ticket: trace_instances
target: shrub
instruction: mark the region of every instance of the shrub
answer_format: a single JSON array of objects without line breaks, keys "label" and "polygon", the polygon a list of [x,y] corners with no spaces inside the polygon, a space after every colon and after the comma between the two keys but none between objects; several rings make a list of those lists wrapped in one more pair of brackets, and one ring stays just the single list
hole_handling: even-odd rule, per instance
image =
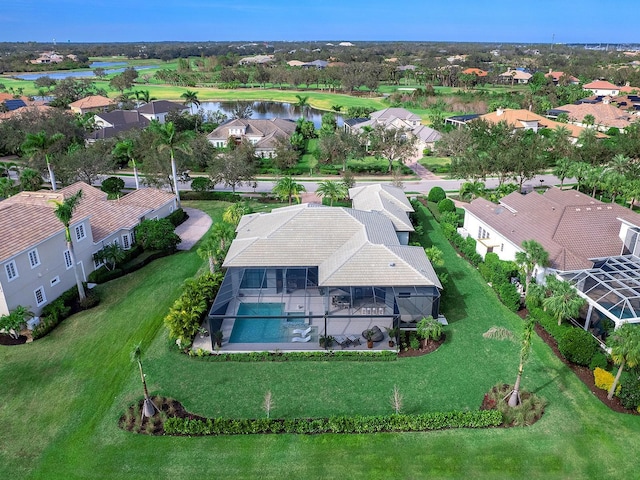
[{"label": "shrub", "polygon": [[446,212],[456,212],[455,204],[454,204],[453,200],[446,198],[437,203],[438,208],[441,214],[445,213]]},{"label": "shrub", "polygon": [[185,222],[189,217],[187,213],[181,208],[179,208],[170,214],[166,217],[172,224],[175,227]]},{"label": "shrub", "polygon": [[125,182],[121,178],[115,177],[109,177],[103,181],[101,185],[101,190],[106,193],[110,195],[118,195],[125,186]]},{"label": "shrub", "polygon": [[430,202],[437,203],[445,199],[446,198],[446,194],[443,188],[437,186],[430,189],[428,195],[427,200]]},{"label": "shrub", "polygon": [[195,177],[191,182],[191,189],[195,192],[204,192],[213,189],[214,185],[212,181],[207,177]]},{"label": "shrub", "polygon": [[241,195],[230,192],[208,191],[203,192],[187,191],[181,192],[180,191],[180,195],[182,200],[213,200],[222,201],[237,202],[241,201]]},{"label": "shrub", "polygon": [[602,352],[598,350],[592,358],[589,367],[590,370],[594,370],[597,368],[605,369],[608,365],[608,360],[606,355]]},{"label": "shrub", "polygon": [[622,377],[620,382],[619,389],[617,387],[616,392],[623,406],[629,409],[637,409],[640,405],[640,376],[637,369],[635,369]]},{"label": "shrub", "polygon": [[[596,387],[603,390],[609,391],[614,381],[614,375],[608,371],[598,367],[594,371],[594,382]],[[620,393],[621,385],[620,383],[616,388],[616,394]]]},{"label": "shrub", "polygon": [[571,362],[580,365],[588,366],[599,347],[598,343],[589,332],[579,328],[570,328],[558,341],[558,348],[564,357]]},{"label": "shrub", "polygon": [[510,283],[501,283],[494,287],[500,299],[504,305],[512,311],[515,312],[520,308],[520,301],[521,297],[515,285]]},{"label": "shrub", "polygon": [[135,227],[135,234],[136,242],[142,246],[146,250],[173,250],[181,241],[180,237],[175,233],[173,225],[167,218],[156,220],[145,220]]}]

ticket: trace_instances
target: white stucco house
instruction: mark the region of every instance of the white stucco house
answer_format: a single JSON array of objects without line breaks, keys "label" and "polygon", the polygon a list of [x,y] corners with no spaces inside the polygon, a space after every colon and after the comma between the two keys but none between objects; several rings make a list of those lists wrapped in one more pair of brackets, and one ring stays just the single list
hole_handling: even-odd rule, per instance
[{"label": "white stucco house", "polygon": [[219,148],[226,147],[230,140],[236,143],[246,140],[253,144],[257,155],[263,157],[275,157],[276,138],[290,138],[295,131],[296,123],[287,119],[271,118],[273,119],[234,119],[224,123],[207,135],[207,138],[212,145]]}]

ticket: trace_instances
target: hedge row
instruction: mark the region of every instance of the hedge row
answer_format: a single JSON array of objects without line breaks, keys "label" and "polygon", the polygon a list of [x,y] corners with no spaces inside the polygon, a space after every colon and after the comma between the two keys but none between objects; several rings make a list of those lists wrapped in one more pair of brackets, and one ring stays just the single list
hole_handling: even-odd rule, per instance
[{"label": "hedge row", "polygon": [[241,195],[230,192],[214,191],[197,192],[191,191],[180,191],[181,200],[212,200],[233,202],[237,202],[241,200]]},{"label": "hedge row", "polygon": [[[134,258],[128,262],[124,263],[119,267],[109,271],[105,266],[91,272],[87,278],[89,282],[100,284],[123,276],[138,270],[155,260],[172,254],[175,252],[171,250],[166,251],[147,251]],[[139,251],[143,250],[139,247]]]},{"label": "hedge row", "polygon": [[274,362],[297,361],[362,361],[366,362],[381,361],[393,361],[397,360],[397,353],[392,351],[378,351],[374,352],[362,351],[311,351],[279,352],[269,351],[241,353],[224,353],[212,354],[206,350],[200,349],[192,349],[189,355],[203,358],[207,361],[218,362]]},{"label": "hedge row", "polygon": [[189,217],[189,216],[182,208],[178,208],[173,212],[166,217],[173,225],[175,227],[176,227],[185,222]]},{"label": "hedge row", "polygon": [[454,428],[482,428],[499,426],[502,422],[502,414],[495,410],[482,410],[478,411],[433,413],[417,415],[398,414],[386,416],[336,416],[327,418],[309,419],[227,419],[223,418],[203,419],[171,417],[164,422],[164,430],[166,435],[187,435],[191,436],[214,435],[230,435],[279,433],[296,434],[322,434],[326,433],[353,434],[360,434],[384,432],[416,432]]},{"label": "hedge row", "polygon": [[86,290],[85,284],[86,298],[80,305],[78,291],[76,285],[64,292],[55,300],[44,307],[40,315],[40,323],[32,330],[32,338],[36,340],[48,334],[65,319],[77,311],[89,309],[95,306],[99,303],[99,297],[91,290]]}]

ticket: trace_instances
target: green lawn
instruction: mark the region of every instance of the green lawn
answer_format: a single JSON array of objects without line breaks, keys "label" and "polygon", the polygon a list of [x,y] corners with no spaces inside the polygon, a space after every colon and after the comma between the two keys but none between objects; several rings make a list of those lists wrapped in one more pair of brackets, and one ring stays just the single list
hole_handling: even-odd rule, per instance
[{"label": "green lawn", "polygon": [[[133,345],[142,340],[147,378],[151,392],[177,397],[194,413],[240,417],[263,415],[259,407],[266,389],[274,391],[274,416],[310,416],[343,413],[390,413],[389,397],[394,383],[405,396],[405,412],[479,408],[483,393],[496,383],[515,379],[518,353],[516,344],[482,339],[482,333],[494,324],[520,331],[522,320],[502,307],[478,274],[451,249],[429,219],[422,242],[442,248],[450,277],[443,301],[443,310],[449,321],[446,343],[432,355],[388,363],[321,362],[257,363],[208,363],[180,355],[170,348],[162,324],[162,317],[179,292],[181,282],[205,266],[193,250],[158,260],[138,272],[99,287],[104,299],[97,308],[69,318],[47,338],[25,346],[0,348],[0,478],[184,478],[188,477],[253,478],[586,478],[634,478],[638,468],[634,453],[639,447],[640,417],[613,413],[603,406],[538,338],[534,339],[531,359],[526,368],[522,385],[550,401],[544,417],[533,427],[512,429],[460,430],[406,434],[300,436],[284,435],[190,438],[153,438],[119,431],[116,418],[142,394],[138,374],[128,356]],[[226,204],[217,202],[184,202],[190,206],[202,207],[218,218]]]}]

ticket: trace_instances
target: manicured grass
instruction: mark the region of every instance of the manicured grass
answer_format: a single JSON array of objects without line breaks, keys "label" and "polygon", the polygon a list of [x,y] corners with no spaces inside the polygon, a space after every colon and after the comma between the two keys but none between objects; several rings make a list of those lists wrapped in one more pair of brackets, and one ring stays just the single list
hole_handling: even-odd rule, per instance
[{"label": "manicured grass", "polygon": [[[443,299],[443,310],[449,321],[446,343],[432,355],[388,363],[295,362],[274,364],[208,363],[181,356],[170,348],[162,324],[162,317],[179,292],[180,283],[205,265],[193,250],[162,259],[135,273],[100,287],[104,301],[95,309],[69,318],[47,338],[29,345],[0,348],[0,478],[179,478],[198,476],[228,478],[558,478],[635,478],[637,462],[633,453],[639,446],[640,417],[613,413],[603,406],[538,338],[534,338],[532,356],[525,370],[523,386],[550,401],[543,419],[530,428],[462,430],[409,434],[297,436],[281,435],[194,438],[148,437],[120,431],[115,424],[120,413],[142,394],[138,372],[128,357],[133,344],[143,341],[143,361],[151,391],[176,397],[196,413],[241,417],[263,415],[259,407],[266,388],[274,392],[273,415],[288,416],[340,413],[390,413],[388,398],[395,383],[404,395],[406,412],[478,408],[484,394],[494,383],[514,381],[519,348],[514,344],[483,339],[481,334],[494,324],[521,331],[521,320],[501,306],[477,273],[450,248],[431,219],[420,212],[426,224],[422,242],[442,248],[450,277]],[[225,203],[189,202],[189,206],[203,206],[218,219]]]}]

